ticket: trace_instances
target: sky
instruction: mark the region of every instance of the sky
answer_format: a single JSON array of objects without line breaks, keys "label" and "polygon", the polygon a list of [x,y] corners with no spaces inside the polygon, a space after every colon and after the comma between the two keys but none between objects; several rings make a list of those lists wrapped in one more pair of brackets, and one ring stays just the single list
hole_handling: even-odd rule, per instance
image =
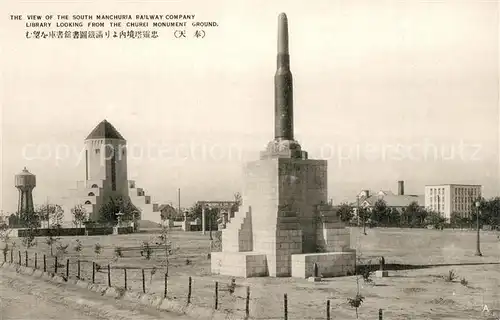
[{"label": "sky", "polygon": [[[243,163],[258,159],[258,154],[273,137],[274,97],[273,79],[276,67],[277,19],[279,13],[286,11],[289,23],[291,67],[294,78],[295,137],[313,159],[327,159],[329,196],[337,203],[350,199],[361,189],[397,191],[397,180],[404,180],[406,193],[423,194],[425,184],[450,183],[481,183],[486,197],[499,195],[499,15],[497,1],[316,1],[314,6],[304,1],[26,1],[3,0],[0,20],[1,108],[1,210],[12,213],[17,207],[17,191],[14,186],[14,175],[26,167],[38,177],[34,194],[35,203],[54,202],[85,177],[82,153],[84,139],[99,122],[106,119],[117,128],[134,151],[128,158],[129,179],[134,180],[158,203],[177,203],[177,189],[181,188],[181,206],[189,206],[198,200],[231,200],[234,193],[241,190]],[[195,21],[215,21],[219,26],[205,29],[205,38],[193,38],[196,28],[188,27],[189,38],[175,39],[172,29],[158,29],[158,39],[40,39],[25,39],[25,21],[12,21],[9,15],[48,14],[180,14],[195,14]]]}]

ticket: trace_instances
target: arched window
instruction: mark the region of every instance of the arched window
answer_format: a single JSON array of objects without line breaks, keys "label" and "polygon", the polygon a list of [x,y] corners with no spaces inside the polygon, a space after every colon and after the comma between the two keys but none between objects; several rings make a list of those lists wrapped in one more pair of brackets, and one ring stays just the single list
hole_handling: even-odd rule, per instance
[{"label": "arched window", "polygon": [[90,187],[93,188],[98,188],[98,185],[96,184],[94,184]]},{"label": "arched window", "polygon": [[91,192],[87,195],[90,196],[94,196],[96,195],[92,192]]},{"label": "arched window", "polygon": [[89,201],[85,201],[85,203],[86,205],[91,204],[93,204]]}]

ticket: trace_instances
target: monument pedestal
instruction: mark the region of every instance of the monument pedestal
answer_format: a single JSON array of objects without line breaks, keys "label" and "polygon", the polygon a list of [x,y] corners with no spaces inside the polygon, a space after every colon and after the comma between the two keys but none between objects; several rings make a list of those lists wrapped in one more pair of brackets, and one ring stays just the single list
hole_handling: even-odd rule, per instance
[{"label": "monument pedestal", "polygon": [[321,277],[309,277],[308,280],[310,282],[321,282]]},{"label": "monument pedestal", "polygon": [[184,231],[190,231],[190,222],[185,220],[183,222],[182,220],[181,229]]},{"label": "monument pedestal", "polygon": [[212,273],[232,276],[251,277],[262,276],[307,278],[313,276],[313,264],[318,263],[319,273],[325,277],[342,276],[355,273],[355,250],[350,249],[350,233],[339,220],[334,211],[327,204],[326,161],[297,158],[269,158],[251,162],[246,165],[243,195],[243,203],[249,205],[248,210],[238,211],[222,232],[222,252],[213,252],[211,257]]},{"label": "monument pedestal", "polygon": [[300,278],[304,279],[314,277],[314,264],[318,265],[318,274],[322,275],[322,277],[328,277],[345,276],[350,274],[354,274],[355,266],[356,252],[353,250],[348,252],[333,252],[319,253],[295,254],[291,256],[292,262],[292,277]]},{"label": "monument pedestal", "polygon": [[215,274],[248,278],[246,277],[258,277],[267,276],[268,272],[266,255],[254,252],[211,252],[211,272]]},{"label": "monument pedestal", "polygon": [[375,276],[378,278],[388,277],[388,271],[384,270],[378,270],[375,272]]}]

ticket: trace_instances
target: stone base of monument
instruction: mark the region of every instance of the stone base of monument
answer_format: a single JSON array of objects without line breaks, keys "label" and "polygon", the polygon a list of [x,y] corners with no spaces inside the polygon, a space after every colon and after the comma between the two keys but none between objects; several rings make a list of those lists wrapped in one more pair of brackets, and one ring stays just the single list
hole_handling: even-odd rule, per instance
[{"label": "stone base of monument", "polygon": [[320,274],[324,277],[328,277],[345,276],[349,274],[354,274],[355,270],[356,251],[352,250],[353,251],[341,252],[311,253],[305,254],[294,254],[291,256],[292,260],[292,277],[301,278],[309,278],[314,276],[314,264],[316,263],[318,267],[318,274]]},{"label": "stone base of monument", "polygon": [[190,231],[190,222],[188,221],[182,221],[181,227],[182,231]]},{"label": "stone base of monument", "polygon": [[214,274],[242,277],[260,277],[268,275],[268,268],[266,255],[254,252],[211,252],[211,272]]},{"label": "stone base of monument", "polygon": [[307,278],[308,281],[311,282],[320,282],[322,278],[320,277],[313,277],[315,276]]},{"label": "stone base of monument", "polygon": [[378,270],[375,272],[375,276],[378,278],[388,277],[388,271],[384,270]]}]

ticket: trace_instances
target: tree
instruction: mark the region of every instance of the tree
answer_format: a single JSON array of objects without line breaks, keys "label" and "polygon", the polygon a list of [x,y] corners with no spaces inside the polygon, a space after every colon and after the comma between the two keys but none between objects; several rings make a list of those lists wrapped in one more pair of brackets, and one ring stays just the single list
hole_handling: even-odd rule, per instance
[{"label": "tree", "polygon": [[239,208],[242,204],[242,198],[241,193],[237,192],[234,194],[234,198],[235,204],[232,206],[231,211],[230,213],[233,214],[239,210]]},{"label": "tree", "polygon": [[9,227],[14,228],[20,226],[20,221],[18,215],[17,215],[13,213],[8,217],[8,221]]},{"label": "tree", "polygon": [[170,205],[169,205],[162,206],[162,207],[160,215],[161,220],[164,221],[168,219],[175,219],[178,214],[177,210]]},{"label": "tree", "polygon": [[71,209],[71,212],[73,216],[73,221],[74,225],[80,228],[81,228],[84,221],[86,221],[87,216],[87,212],[83,205],[80,204],[75,206]]},{"label": "tree", "polygon": [[28,210],[20,213],[20,218],[22,226],[26,229],[26,234],[22,240],[23,245],[27,248],[29,248],[36,245],[35,239],[37,232],[38,228],[40,225],[40,217],[39,213],[32,210]]},{"label": "tree", "polygon": [[450,226],[453,228],[457,228],[455,227],[462,228],[463,224],[463,220],[464,220],[460,214],[456,212],[452,212],[450,216]]},{"label": "tree", "polygon": [[370,213],[368,209],[364,207],[359,207],[358,210],[358,217],[363,226],[363,234],[367,235],[366,234],[366,224],[370,216]]},{"label": "tree", "polygon": [[42,205],[37,208],[40,217],[40,221],[45,221],[47,224],[47,228],[51,228],[52,226],[61,225],[63,221],[64,217],[64,211],[60,205],[54,204],[45,204],[47,205]]},{"label": "tree", "polygon": [[[500,225],[500,197],[496,197],[488,200],[480,199],[480,208],[481,214],[480,219],[482,224],[489,225],[494,228]],[[476,218],[475,212],[477,211],[477,208],[474,208],[472,214],[474,222]]]},{"label": "tree", "polygon": [[121,218],[122,221],[137,221],[140,217],[140,210],[135,206],[132,203],[128,197],[120,197],[110,197],[106,203],[102,205],[99,211],[99,215],[98,222],[106,224],[116,225],[118,221],[117,213],[120,212],[123,214]]},{"label": "tree", "polygon": [[400,209],[396,208],[389,208],[387,212],[387,222],[389,226],[401,226],[402,224],[402,213]]},{"label": "tree", "polygon": [[387,224],[388,212],[389,210],[386,203],[383,199],[379,199],[374,203],[373,208],[371,211],[370,219],[380,225],[382,225]]},{"label": "tree", "polygon": [[411,202],[407,207],[403,209],[402,219],[404,222],[404,224],[410,227],[420,227],[424,225],[425,219],[428,214],[426,210],[420,206],[417,202]]},{"label": "tree", "polygon": [[354,208],[347,203],[342,203],[338,208],[337,212],[337,216],[342,220],[340,221],[347,223],[351,221],[351,220],[354,216]]},{"label": "tree", "polygon": [[432,212],[429,212],[425,219],[425,221],[427,225],[431,225],[436,229],[442,229],[444,226],[446,222],[446,218],[443,217],[440,213],[430,211]]},{"label": "tree", "polygon": [[41,216],[47,221],[48,225],[48,235],[45,240],[46,244],[50,247],[50,253],[53,257],[53,247],[60,239],[62,229],[62,225],[64,217],[64,212],[61,206],[56,204],[48,204],[42,208],[41,206],[42,211]]}]

